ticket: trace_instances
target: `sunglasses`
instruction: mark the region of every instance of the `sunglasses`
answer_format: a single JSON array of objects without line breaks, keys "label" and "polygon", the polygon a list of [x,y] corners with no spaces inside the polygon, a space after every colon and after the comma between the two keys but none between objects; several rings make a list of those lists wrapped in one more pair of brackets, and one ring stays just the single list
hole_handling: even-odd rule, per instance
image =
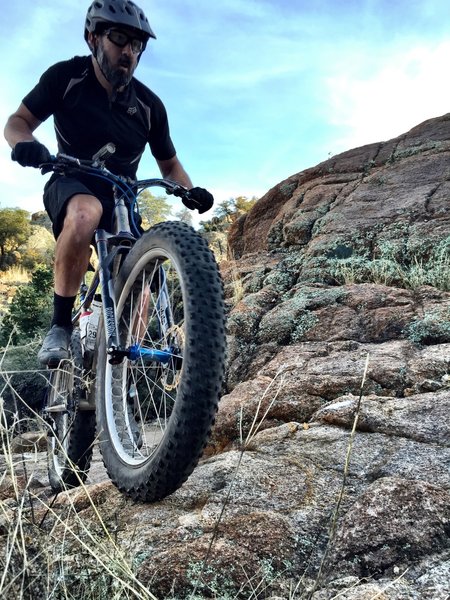
[{"label": "sunglasses", "polygon": [[132,53],[137,54],[143,51],[144,45],[143,41],[141,39],[133,37],[119,30],[111,29],[104,32],[107,38],[115,45],[123,49],[127,44],[131,44]]}]

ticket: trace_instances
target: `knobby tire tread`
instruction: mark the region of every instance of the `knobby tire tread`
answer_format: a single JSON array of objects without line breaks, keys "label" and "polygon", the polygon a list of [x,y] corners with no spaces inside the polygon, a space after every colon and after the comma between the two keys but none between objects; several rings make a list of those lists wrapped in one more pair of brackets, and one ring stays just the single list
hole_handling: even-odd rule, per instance
[{"label": "knobby tire tread", "polygon": [[135,499],[149,502],[161,499],[178,489],[186,480],[195,468],[206,445],[216,414],[222,383],[225,358],[225,323],[222,281],[213,255],[204,239],[189,226],[181,222],[166,222],[155,226],[140,238],[126,259],[119,275],[115,290],[118,299],[135,264],[143,254],[156,247],[166,249],[177,256],[185,285],[185,310],[186,334],[189,346],[184,356],[182,380],[173,412],[169,433],[156,451],[141,468],[132,468],[120,460],[105,430],[106,413],[104,384],[106,359],[105,339],[102,335],[99,351],[99,366],[97,374],[97,398],[98,428],[103,459],[109,475],[118,488]]}]

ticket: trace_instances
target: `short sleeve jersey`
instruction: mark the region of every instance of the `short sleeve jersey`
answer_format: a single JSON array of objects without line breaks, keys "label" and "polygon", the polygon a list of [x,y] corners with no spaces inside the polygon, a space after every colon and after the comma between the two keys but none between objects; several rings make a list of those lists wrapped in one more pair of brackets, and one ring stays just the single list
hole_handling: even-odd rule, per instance
[{"label": "short sleeve jersey", "polygon": [[114,174],[135,178],[140,159],[148,142],[154,157],[159,160],[167,160],[175,156],[175,149],[171,139],[166,111],[162,101],[150,90],[134,77],[123,92],[118,94],[116,100],[111,102],[106,91],[96,79],[91,57],[73,57],[73,59],[55,64],[44,73],[36,86],[22,101],[35,117],[42,121],[53,115],[59,151],[83,159],[89,159],[102,147],[111,141],[116,145],[116,153],[105,163]]}]

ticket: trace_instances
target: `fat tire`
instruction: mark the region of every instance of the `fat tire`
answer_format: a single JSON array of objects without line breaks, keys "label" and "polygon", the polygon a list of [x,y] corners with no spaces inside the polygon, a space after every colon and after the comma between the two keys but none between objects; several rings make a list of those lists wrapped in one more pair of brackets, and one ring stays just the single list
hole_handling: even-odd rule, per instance
[{"label": "fat tire", "polygon": [[[223,379],[226,347],[225,342],[225,317],[222,282],[215,259],[206,242],[193,228],[181,222],[164,222],[153,227],[138,240],[124,261],[115,285],[120,336],[122,320],[126,321],[125,310],[127,299],[136,283],[158,254],[168,257],[180,276],[184,311],[184,341],[183,364],[171,414],[161,441],[157,441],[156,450],[141,461],[128,460],[123,448],[119,443],[115,424],[111,419],[111,404],[116,398],[110,390],[117,382],[112,370],[116,368],[108,363],[104,333],[100,337],[97,370],[97,424],[100,447],[104,463],[110,478],[118,488],[136,500],[151,502],[159,500],[174,492],[184,483],[196,466],[206,445],[216,414]],[[123,375],[118,384],[123,386],[127,376]]]},{"label": "fat tire", "polygon": [[96,423],[95,411],[78,410],[78,402],[85,397],[86,391],[83,381],[83,360],[79,329],[75,328],[72,334],[69,350],[70,356],[69,360],[63,361],[58,368],[51,372],[50,381],[47,397],[47,408],[64,401],[67,407],[67,412],[47,412],[47,418],[50,422],[50,431],[47,448],[49,482],[53,491],[57,493],[78,486],[85,481],[89,470],[92,457]]}]

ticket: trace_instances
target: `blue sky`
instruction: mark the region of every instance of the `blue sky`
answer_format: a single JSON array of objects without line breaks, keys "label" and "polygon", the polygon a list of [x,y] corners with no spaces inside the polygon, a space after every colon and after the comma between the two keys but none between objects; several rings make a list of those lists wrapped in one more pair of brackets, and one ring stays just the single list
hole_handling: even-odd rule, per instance
[{"label": "blue sky", "polygon": [[[450,7],[447,0],[221,0],[140,0],[158,39],[150,43],[135,75],[162,98],[168,111],[172,135],[179,157],[195,183],[213,191],[217,202],[240,195],[260,196],[285,178],[342,151],[368,143],[390,139],[425,120],[450,112]],[[0,26],[0,54],[3,58],[0,103],[0,117],[3,124],[48,65],[88,51],[82,36],[87,5],[74,0],[17,0],[4,4]],[[1,206],[18,206],[32,212],[41,209],[44,178],[34,169],[24,169],[12,163],[6,141],[0,147]],[[35,134],[53,152],[57,151],[50,119]],[[143,178],[160,175],[148,151],[138,172]]]}]

